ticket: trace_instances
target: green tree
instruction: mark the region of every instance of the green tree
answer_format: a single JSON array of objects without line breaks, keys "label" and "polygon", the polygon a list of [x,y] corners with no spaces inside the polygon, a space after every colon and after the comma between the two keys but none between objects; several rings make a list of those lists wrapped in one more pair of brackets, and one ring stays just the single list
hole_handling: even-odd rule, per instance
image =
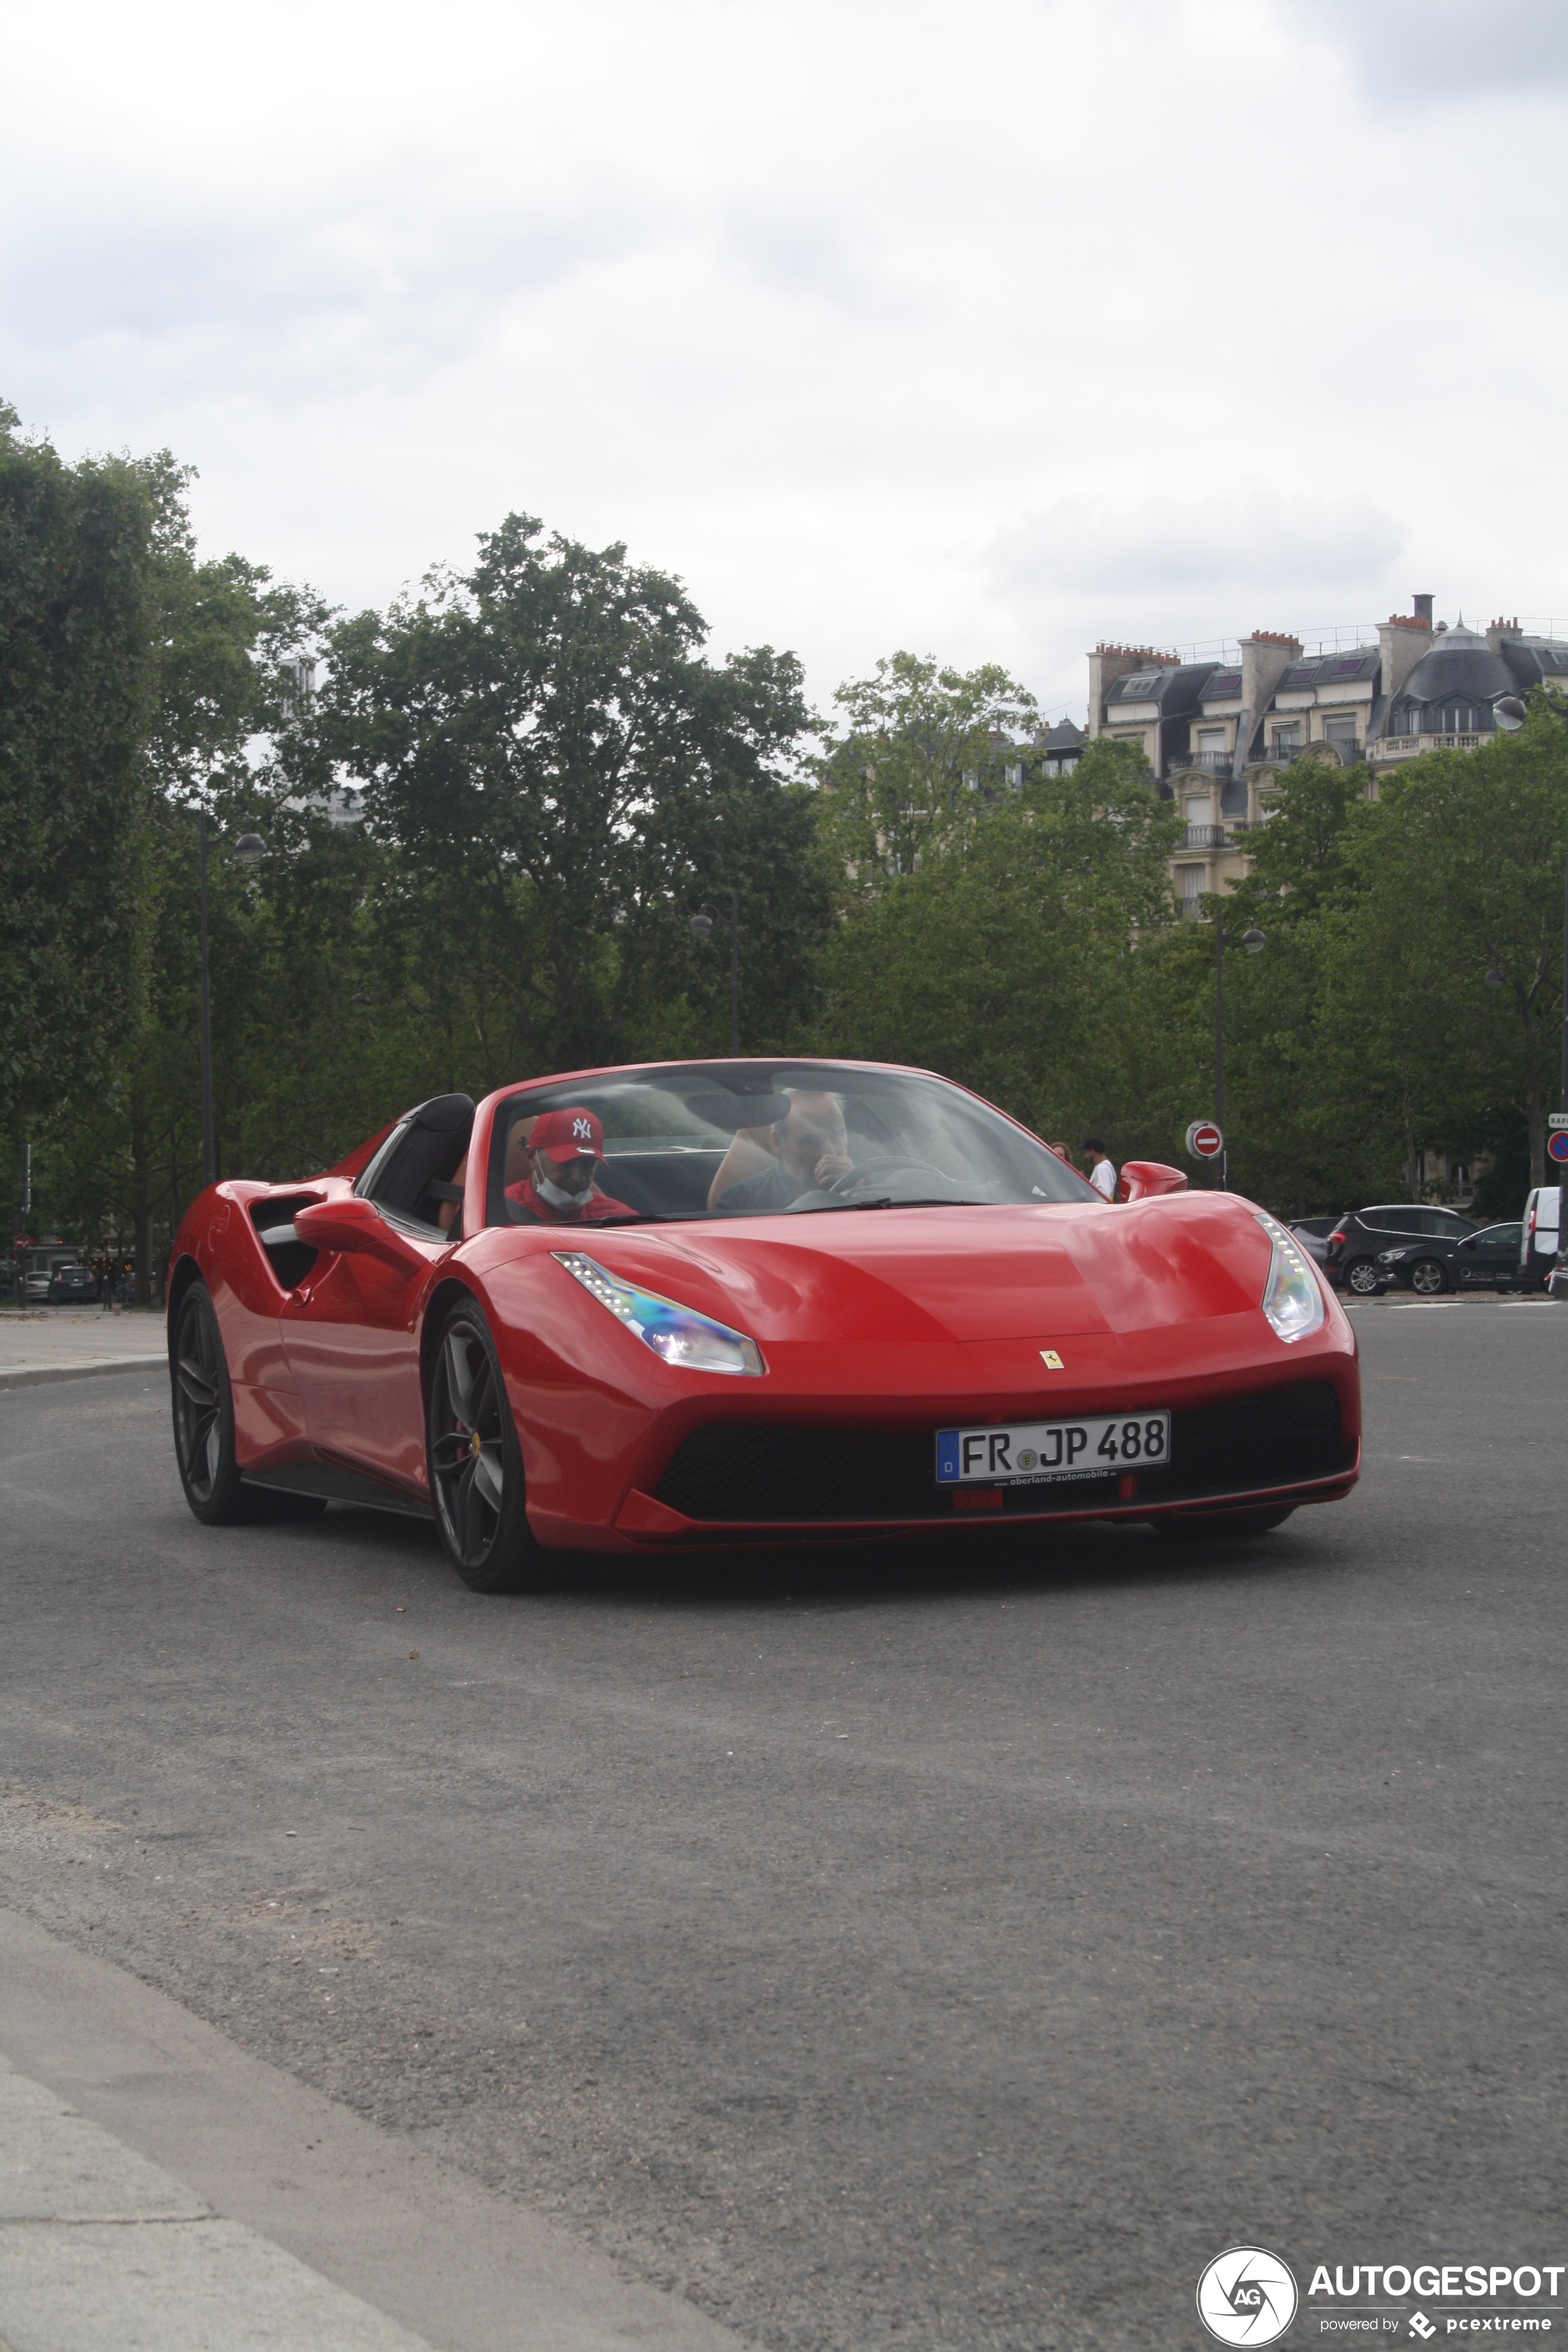
[{"label": "green tree", "polygon": [[928,838],[918,866],[851,910],[825,960],[826,1009],[818,1033],[825,1049],[922,1065],[973,1087],[1054,1139],[1076,1141],[1086,1127],[1131,1132],[1144,1044],[1132,1017],[1140,1002],[1140,963],[1171,917],[1167,863],[1179,820],[1143,782],[1141,759],[1118,743],[1097,742],[1069,776],[1040,779],[992,803],[972,793],[938,839]]},{"label": "green tree", "polygon": [[[1227,928],[1256,921],[1269,940],[1263,955],[1226,957],[1226,1101],[1235,1181],[1284,1207],[1334,1207],[1396,1187],[1419,1192],[1418,1155],[1436,1147],[1466,1160],[1517,1151],[1515,1138],[1527,1138],[1531,1181],[1543,1181],[1545,1115],[1557,1085],[1563,940],[1563,853],[1568,820],[1568,746],[1561,723],[1539,697],[1524,730],[1470,753],[1426,753],[1368,795],[1366,771],[1299,761],[1284,779],[1248,878],[1221,903]],[[1167,951],[1171,1034],[1196,1037],[1206,1004],[1212,1038],[1213,931],[1206,924]]]},{"label": "green tree", "polygon": [[[1545,1182],[1546,1113],[1560,1090],[1564,848],[1568,841],[1568,734],[1539,690],[1520,734],[1498,737],[1475,753],[1428,752],[1390,781],[1378,803],[1359,812],[1350,842],[1357,886],[1345,945],[1355,1019],[1377,1025],[1386,1069],[1399,1049],[1420,1061],[1422,1117],[1409,1125],[1430,1143],[1487,1140],[1499,1118],[1523,1119],[1529,1140],[1531,1182]],[[1489,971],[1501,976],[1496,990],[1483,984]]]},{"label": "green tree", "polygon": [[[1367,769],[1309,757],[1293,763],[1278,781],[1264,829],[1250,837],[1253,871],[1233,889],[1204,900],[1206,921],[1189,926],[1165,945],[1158,1026],[1184,1050],[1185,1094],[1169,1113],[1175,1130],[1212,1105],[1215,1059],[1215,918],[1234,943],[1225,958],[1226,1127],[1231,1182],[1290,1214],[1340,1207],[1392,1185],[1401,1160],[1386,1070],[1369,1087],[1368,1041],[1350,1020],[1325,1024],[1324,1008],[1346,985],[1344,927],[1360,886],[1351,847],[1368,789]],[[1237,951],[1234,942],[1251,925],[1264,932],[1268,947],[1256,955]]]},{"label": "green tree", "polygon": [[703,897],[738,888],[747,943],[747,1027],[752,1037],[783,1030],[809,997],[812,950],[828,919],[826,873],[814,853],[812,801],[788,780],[795,747],[808,722],[797,660],[764,646],[710,666],[700,654],[707,625],[676,580],[628,563],[623,546],[590,551],[515,514],[482,541],[470,574],[433,573],[421,598],[341,625],[331,636],[331,682],[321,711],[320,755],[365,781],[368,824],[388,852],[379,916],[406,990],[417,990],[438,1023],[468,1031],[470,1059],[492,1084],[510,1070],[590,1064],[699,1030],[727,988],[691,939],[687,919]]},{"label": "green tree", "polygon": [[1017,761],[1015,735],[1032,728],[1037,716],[1036,698],[995,665],[984,665],[966,674],[901,650],[877,662],[874,677],[841,685],[834,699],[846,717],[846,731],[833,739],[822,769],[825,828],[835,857],[855,891],[872,896],[888,882],[914,872],[923,855],[963,826],[976,794],[991,798],[1006,786],[1003,770]]},{"label": "green tree", "polygon": [[[33,840],[48,854],[7,873],[6,934],[13,963],[25,933],[32,941],[33,999],[18,985],[16,1034],[54,1043],[30,1087],[14,1070],[6,1117],[14,1149],[24,1128],[34,1141],[42,1218],[90,1243],[110,1226],[133,1234],[140,1294],[146,1296],[154,1222],[176,1215],[200,1178],[196,898],[197,807],[216,820],[210,880],[219,1118],[240,1082],[231,1038],[238,1010],[279,1005],[301,961],[292,951],[262,988],[234,964],[226,886],[239,887],[221,839],[270,803],[251,765],[258,738],[283,727],[300,695],[295,659],[324,618],[316,601],[236,555],[198,562],[186,509],[191,473],[167,455],[65,469],[47,446],[9,446],[8,610],[0,723],[16,838],[26,833],[18,804],[30,794]],[[85,577],[83,546],[93,547],[109,585]]]},{"label": "green tree", "polygon": [[144,470],[121,458],[67,465],[47,442],[22,438],[16,411],[0,404],[0,814],[5,846],[5,886],[0,900],[0,992],[7,1015],[0,1053],[0,1118],[14,1133],[35,1122],[70,1087],[102,1084],[139,1011],[146,940],[140,872],[150,783],[144,751],[157,706],[156,498]]}]

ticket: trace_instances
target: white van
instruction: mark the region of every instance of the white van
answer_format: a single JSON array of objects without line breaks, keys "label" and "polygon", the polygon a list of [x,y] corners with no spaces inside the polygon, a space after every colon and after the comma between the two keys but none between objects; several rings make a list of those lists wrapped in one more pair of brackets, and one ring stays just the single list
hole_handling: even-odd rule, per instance
[{"label": "white van", "polygon": [[1527,1196],[1521,1227],[1521,1272],[1543,1282],[1549,1277],[1549,1262],[1555,1261],[1559,1248],[1561,1189],[1557,1186],[1532,1189]]}]

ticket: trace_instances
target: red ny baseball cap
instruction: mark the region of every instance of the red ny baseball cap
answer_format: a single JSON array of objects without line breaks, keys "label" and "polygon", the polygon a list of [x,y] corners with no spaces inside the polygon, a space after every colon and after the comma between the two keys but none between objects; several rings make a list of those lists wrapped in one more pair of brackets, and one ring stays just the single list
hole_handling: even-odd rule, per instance
[{"label": "red ny baseball cap", "polygon": [[603,1157],[604,1134],[597,1116],[584,1108],[563,1108],[542,1113],[534,1123],[528,1139],[530,1148],[546,1151],[551,1158],[559,1161],[584,1157],[597,1160]]}]

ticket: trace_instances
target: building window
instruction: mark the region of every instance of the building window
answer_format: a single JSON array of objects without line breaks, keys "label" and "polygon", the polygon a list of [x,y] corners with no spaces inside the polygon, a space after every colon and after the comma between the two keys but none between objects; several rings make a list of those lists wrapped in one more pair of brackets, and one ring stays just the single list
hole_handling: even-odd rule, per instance
[{"label": "building window", "polygon": [[1277,726],[1274,730],[1273,746],[1276,755],[1284,755],[1300,749],[1300,730],[1299,723],[1287,726]]},{"label": "building window", "polygon": [[1353,718],[1330,718],[1324,724],[1324,740],[1344,750],[1354,752],[1357,742],[1356,722]]},{"label": "building window", "polygon": [[1186,865],[1177,868],[1184,910],[1195,913],[1204,885],[1205,870],[1202,865]]}]

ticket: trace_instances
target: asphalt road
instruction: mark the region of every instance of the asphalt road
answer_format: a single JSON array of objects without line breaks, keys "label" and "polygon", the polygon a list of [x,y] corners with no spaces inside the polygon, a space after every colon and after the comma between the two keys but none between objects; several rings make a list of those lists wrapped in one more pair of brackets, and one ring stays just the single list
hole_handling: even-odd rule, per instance
[{"label": "asphalt road", "polygon": [[1307,2277],[1315,2262],[1563,2260],[1563,1683],[1568,1314],[1541,1304],[1360,1309],[1370,1438],[1360,1491],[1255,1542],[1188,1550],[1132,1531],[1032,1543],[985,1529],[947,1547],[658,1567],[542,1599],[481,1600],[458,1587],[422,1528],[336,1508],[314,1527],[205,1531],[179,1497],[162,1387],[125,1376],[0,1395],[6,1504],[0,1554],[0,1900],[160,1986],[255,2052],[525,2200],[764,2345],[804,2347],[1189,2346],[1201,2266],[1238,2241],[1273,2248]]}]

